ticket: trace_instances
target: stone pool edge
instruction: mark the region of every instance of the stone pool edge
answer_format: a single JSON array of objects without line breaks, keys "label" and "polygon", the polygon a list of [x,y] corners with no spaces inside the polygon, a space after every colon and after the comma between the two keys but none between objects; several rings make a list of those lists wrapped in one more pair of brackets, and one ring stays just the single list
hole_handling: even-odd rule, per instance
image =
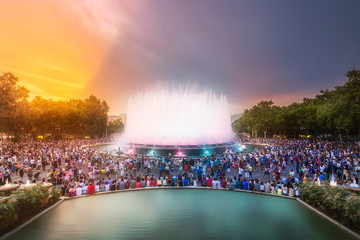
[{"label": "stone pool edge", "polygon": [[122,192],[141,191],[148,190],[171,189],[190,189],[209,190],[226,191],[241,192],[253,194],[257,194],[276,197],[283,198],[291,199],[292,200],[297,200],[295,199],[297,198],[283,195],[272,194],[270,193],[256,192],[245,190],[238,190],[236,189],[232,190],[220,188],[200,187],[186,186],[188,187],[170,186],[167,186],[163,187],[152,187],[140,188],[121,190],[116,190],[112,191],[100,192],[90,195],[85,195],[70,197],[61,197],[61,199],[68,200],[76,199],[79,198],[96,196],[105,194],[109,194],[113,193]]}]

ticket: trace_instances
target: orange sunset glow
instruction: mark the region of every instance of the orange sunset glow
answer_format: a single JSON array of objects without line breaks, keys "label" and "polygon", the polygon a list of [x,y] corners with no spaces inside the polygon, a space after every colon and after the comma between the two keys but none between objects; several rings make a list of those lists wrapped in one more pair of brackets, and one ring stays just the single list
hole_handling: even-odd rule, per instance
[{"label": "orange sunset glow", "polygon": [[44,1],[38,1],[42,4],[34,4],[30,1],[22,1],[22,5],[15,1],[7,1],[1,3],[0,27],[2,30],[2,35],[0,39],[0,72],[10,71],[19,77],[20,83],[29,89],[31,98],[37,95],[47,98],[60,99],[66,99],[79,97],[101,62],[105,52],[106,47],[100,45],[88,30],[71,13],[64,16],[65,10],[64,5],[56,4],[51,4]]}]

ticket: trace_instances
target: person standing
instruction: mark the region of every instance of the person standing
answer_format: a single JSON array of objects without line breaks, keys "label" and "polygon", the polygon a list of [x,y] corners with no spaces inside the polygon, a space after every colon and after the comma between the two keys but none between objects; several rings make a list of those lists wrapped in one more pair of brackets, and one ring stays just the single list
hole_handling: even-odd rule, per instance
[{"label": "person standing", "polygon": [[201,182],[202,178],[202,168],[199,167],[197,170],[198,181]]},{"label": "person standing", "polygon": [[24,171],[23,167],[21,166],[19,171],[19,175],[22,182],[23,181]]}]

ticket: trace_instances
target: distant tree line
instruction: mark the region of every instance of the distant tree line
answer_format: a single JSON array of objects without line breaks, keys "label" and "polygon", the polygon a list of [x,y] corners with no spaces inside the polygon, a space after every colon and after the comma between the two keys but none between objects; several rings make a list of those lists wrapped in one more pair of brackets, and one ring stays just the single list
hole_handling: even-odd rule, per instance
[{"label": "distant tree line", "polygon": [[82,137],[86,136],[95,137],[102,137],[119,129],[119,125],[123,127],[122,123],[111,123],[110,132],[107,132],[107,122],[109,107],[106,101],[99,99],[92,95],[84,100],[75,99],[64,101],[56,101],[49,99],[45,99],[38,96],[29,102],[28,97],[29,91],[24,87],[18,85],[18,78],[13,74],[8,72],[0,75],[0,132],[3,137],[11,137],[17,140],[23,138],[34,138],[40,136],[47,137],[55,139],[67,137]]},{"label": "distant tree line", "polygon": [[245,110],[244,114],[232,125],[236,132],[247,133],[254,137],[267,137],[275,135],[283,135],[289,137],[298,137],[301,135],[307,135],[337,138],[342,141],[344,137],[348,138],[359,139],[360,135],[360,70],[354,69],[346,73],[347,81],[343,86],[337,86],[332,90],[321,90],[319,95],[317,95],[313,98],[304,98],[301,103],[293,103],[287,106],[276,106],[273,101],[261,101],[256,105],[249,109]]}]

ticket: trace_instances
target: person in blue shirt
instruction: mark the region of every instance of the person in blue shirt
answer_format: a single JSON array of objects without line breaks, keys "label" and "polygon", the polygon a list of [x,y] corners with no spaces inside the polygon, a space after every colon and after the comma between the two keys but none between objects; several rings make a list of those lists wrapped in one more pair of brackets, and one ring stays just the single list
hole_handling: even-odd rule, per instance
[{"label": "person in blue shirt", "polygon": [[184,186],[189,186],[189,181],[186,177],[183,182],[184,184]]},{"label": "person in blue shirt", "polygon": [[219,179],[221,175],[221,170],[219,169],[218,168],[217,175]]},{"label": "person in blue shirt", "polygon": [[230,179],[230,183],[228,189],[231,191],[235,189],[235,187],[234,183],[232,179]]},{"label": "person in blue shirt", "polygon": [[248,190],[248,183],[246,179],[244,179],[243,185],[243,189],[246,190]]},{"label": "person in blue shirt", "polygon": [[202,168],[200,168],[197,170],[198,180],[199,181],[201,181],[202,177]]},{"label": "person in blue shirt", "polygon": [[162,174],[163,169],[163,165],[161,165],[159,166],[160,174]]}]

